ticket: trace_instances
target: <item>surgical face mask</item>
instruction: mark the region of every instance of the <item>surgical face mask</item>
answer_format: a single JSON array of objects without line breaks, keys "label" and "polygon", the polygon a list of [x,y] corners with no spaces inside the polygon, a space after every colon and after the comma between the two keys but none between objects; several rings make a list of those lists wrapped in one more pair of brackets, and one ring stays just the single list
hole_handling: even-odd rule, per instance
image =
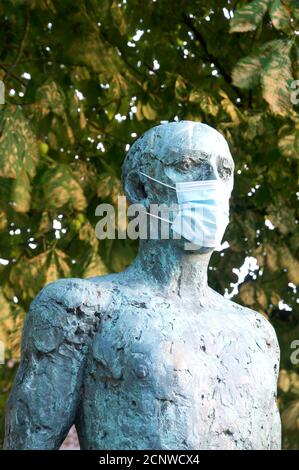
[{"label": "surgical face mask", "polygon": [[[226,228],[229,222],[229,200],[231,191],[226,186],[220,179],[177,183],[175,187],[166,184],[149,176],[144,173],[140,172],[141,174],[154,181],[176,191],[178,204],[178,210],[174,219],[171,223],[172,230],[180,237],[182,237],[198,247],[209,247],[214,248],[219,246]],[[149,211],[148,215],[153,215]]]}]

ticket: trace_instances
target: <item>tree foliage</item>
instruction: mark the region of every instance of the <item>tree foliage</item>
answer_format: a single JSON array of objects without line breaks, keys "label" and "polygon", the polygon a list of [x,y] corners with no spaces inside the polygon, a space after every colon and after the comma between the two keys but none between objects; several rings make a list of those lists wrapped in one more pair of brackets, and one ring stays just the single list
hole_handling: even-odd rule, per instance
[{"label": "tree foliage", "polygon": [[[249,256],[257,259],[258,268],[249,271],[233,299],[268,316],[276,328],[282,351],[279,397],[284,427],[284,444],[286,448],[298,448],[299,402],[298,367],[290,364],[291,340],[299,338],[297,287],[299,280],[298,245],[298,163],[299,125],[297,97],[292,82],[298,78],[298,34],[299,8],[297,0],[210,1],[130,0],[2,0],[0,7],[0,77],[6,86],[6,103],[0,106],[0,255],[5,261],[0,266],[1,339],[5,340],[7,359],[18,357],[20,325],[32,299],[47,282],[64,276],[85,277],[123,269],[130,263],[136,251],[136,244],[125,240],[98,241],[95,236],[95,208],[99,202],[114,202],[121,192],[120,167],[128,146],[147,129],[163,120],[186,119],[205,122],[219,129],[228,140],[236,163],[235,187],[231,204],[231,222],[225,236],[229,243],[229,248],[213,255],[209,283],[222,293],[231,292],[234,284],[238,284],[238,270]],[[15,368],[0,366],[1,414]]]}]

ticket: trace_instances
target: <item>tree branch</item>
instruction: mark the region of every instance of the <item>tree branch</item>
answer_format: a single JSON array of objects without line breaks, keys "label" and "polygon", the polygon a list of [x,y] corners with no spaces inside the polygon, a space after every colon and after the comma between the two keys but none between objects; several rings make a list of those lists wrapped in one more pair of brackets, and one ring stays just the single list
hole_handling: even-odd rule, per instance
[{"label": "tree branch", "polygon": [[232,79],[229,73],[227,73],[225,69],[220,62],[218,58],[209,52],[207,43],[205,39],[199,30],[195,26],[193,20],[184,13],[183,14],[183,20],[186,25],[191,29],[195,37],[199,42],[205,55],[205,59],[215,64],[216,67],[225,80],[239,96],[241,91],[232,84]]},{"label": "tree branch", "polygon": [[27,8],[26,15],[26,19],[24,32],[22,40],[20,44],[18,52],[16,57],[13,63],[9,68],[9,72],[16,66],[18,65],[19,61],[22,56],[27,38],[29,30],[30,24],[30,12]]},{"label": "tree branch", "polygon": [[22,80],[22,79],[12,72],[4,65],[0,63],[0,68],[5,71],[5,73],[13,78],[25,87],[27,86],[27,83]]},{"label": "tree branch", "polygon": [[88,120],[88,124],[89,124],[97,130],[99,131],[99,133],[106,135],[120,142],[120,143],[127,144],[128,142],[106,131],[99,127],[95,122]]}]

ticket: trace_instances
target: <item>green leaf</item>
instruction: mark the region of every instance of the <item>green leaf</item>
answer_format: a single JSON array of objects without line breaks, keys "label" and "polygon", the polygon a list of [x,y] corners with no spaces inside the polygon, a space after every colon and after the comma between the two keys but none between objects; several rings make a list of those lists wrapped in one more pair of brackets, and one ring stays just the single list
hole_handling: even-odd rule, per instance
[{"label": "green leaf", "polygon": [[292,15],[298,22],[299,20],[299,5],[298,0],[285,0],[287,7],[291,8]]},{"label": "green leaf", "polygon": [[178,101],[184,101],[188,99],[189,93],[186,81],[185,80],[181,75],[178,75],[175,82],[175,96]]},{"label": "green leaf", "polygon": [[144,116],[147,120],[151,120],[152,121],[156,119],[157,115],[157,113],[155,109],[154,110],[150,104],[151,103],[147,103],[147,104],[142,106],[142,112]]},{"label": "green leaf", "polygon": [[118,272],[122,271],[129,266],[135,254],[135,250],[128,244],[124,244],[122,240],[114,240],[112,243],[113,247],[111,251],[111,257],[110,261],[112,268],[113,266],[113,271]]},{"label": "green leaf", "polygon": [[70,274],[70,270],[67,255],[61,251],[51,249],[31,258],[26,257],[22,257],[17,264],[12,267],[9,276],[9,281],[12,286],[15,293],[20,300],[21,298],[22,305],[28,308],[30,302],[44,285],[54,281],[62,277],[66,277]]},{"label": "green leaf", "polygon": [[239,294],[242,301],[245,305],[250,306],[254,305],[256,301],[256,292],[255,288],[254,283],[250,282],[244,282],[240,287]]},{"label": "green leaf", "polygon": [[94,277],[102,275],[107,274],[107,268],[104,263],[98,252],[97,246],[95,246],[91,251],[88,256],[84,267],[84,277],[87,278]]},{"label": "green leaf", "polygon": [[230,21],[230,33],[241,32],[254,31],[258,27],[262,20],[265,13],[266,13],[270,0],[255,0],[250,3],[243,6],[234,12],[234,17]]},{"label": "green leaf", "polygon": [[123,10],[122,6],[117,1],[113,1],[111,7],[111,14],[115,24],[121,35],[125,35],[127,31],[127,26],[126,17]]},{"label": "green leaf", "polygon": [[247,56],[241,59],[234,68],[232,72],[232,77],[234,85],[241,88],[245,89],[249,89],[254,87],[258,85],[260,76],[261,62],[261,57],[257,55],[253,55],[251,56]]},{"label": "green leaf", "polygon": [[100,177],[97,182],[97,196],[103,199],[105,199],[109,197],[111,199],[112,203],[117,204],[117,197],[121,195],[122,193],[122,188],[121,181],[116,176],[110,175],[107,173],[103,173]]},{"label": "green leaf", "polygon": [[217,102],[214,98],[213,96],[209,95],[206,91],[202,90],[192,90],[189,97],[189,101],[192,103],[198,104],[200,109],[206,114],[208,115],[217,116],[219,110],[219,106]]},{"label": "green leaf", "polygon": [[278,249],[279,255],[279,259],[281,268],[287,270],[287,276],[290,282],[291,282],[297,286],[299,286],[299,262],[292,254],[287,246],[283,245]]},{"label": "green leaf", "polygon": [[259,49],[257,55],[247,56],[239,61],[233,70],[232,75],[234,84],[241,88],[250,89],[254,87],[261,81],[263,94],[263,98],[267,101],[272,112],[280,115],[284,115],[291,111],[291,106],[290,84],[293,80],[291,70],[290,50],[292,45],[289,41],[281,40],[275,40],[266,43]]},{"label": "green leaf", "polygon": [[224,110],[229,116],[234,124],[238,124],[240,123],[242,119],[242,115],[240,111],[239,110],[229,98],[227,94],[222,90],[221,91],[220,89],[219,94],[222,98],[221,103],[222,107]]},{"label": "green leaf", "polygon": [[[52,168],[46,171],[43,176],[40,185],[43,196],[43,207],[50,209],[57,209],[66,206],[71,207],[78,211],[83,211],[86,207],[87,202],[82,188],[78,181],[73,176],[70,169],[65,165],[61,164],[54,168]],[[36,206],[40,205],[40,201],[35,201]]]},{"label": "green leaf", "polygon": [[293,129],[288,125],[284,125],[280,130],[278,136],[278,145],[279,149],[283,156],[290,158],[298,159],[299,157],[298,148],[299,150],[299,128]]},{"label": "green leaf", "polygon": [[[76,65],[83,65],[93,72],[103,72],[106,76],[108,73],[110,78],[121,69],[122,61],[113,44],[109,44],[109,40],[104,43],[104,37],[108,36],[104,28],[104,24],[101,28],[101,35],[94,17],[89,17],[84,10],[74,14],[67,24],[69,30],[65,30],[65,34],[69,33],[69,37],[66,40],[66,44],[64,48],[61,52],[61,56],[66,62],[75,60]],[[100,51],[106,51],[102,55]],[[74,30],[75,25],[76,31]]]},{"label": "green leaf", "polygon": [[271,42],[273,52],[267,57],[263,64],[261,71],[261,76],[263,95],[264,99],[267,101],[272,112],[279,115],[286,115],[290,110],[292,106],[291,102],[290,85],[293,79],[291,69],[290,51],[291,47],[291,43],[287,41],[279,40]]},{"label": "green leaf", "polygon": [[277,30],[281,30],[285,32],[286,33],[290,32],[291,28],[290,29],[291,10],[285,6],[284,2],[280,0],[273,0],[273,2],[271,6],[269,11],[272,22],[274,26]]},{"label": "green leaf", "polygon": [[13,106],[6,106],[0,110],[0,146],[1,150],[0,163],[0,176],[7,178],[17,178],[24,170],[32,178],[35,174],[38,157],[38,148],[36,138],[32,130],[28,121],[25,117],[21,109]]},{"label": "green leaf", "polygon": [[137,106],[136,117],[137,121],[142,121],[144,118],[144,116],[142,112],[142,102],[140,101],[137,102]]},{"label": "green leaf", "polygon": [[18,305],[14,304],[12,300],[10,302],[5,296],[4,288],[2,288],[0,292],[0,309],[1,313],[0,324],[0,341],[4,342],[6,351],[10,353],[14,359],[19,359],[20,355],[20,346],[23,320],[25,315],[25,311]]},{"label": "green leaf", "polygon": [[70,268],[69,257],[65,253],[58,249],[50,250],[47,258],[47,262],[46,275],[45,284],[52,282],[60,278],[64,278],[70,276]]},{"label": "green leaf", "polygon": [[14,204],[14,210],[18,212],[27,212],[30,210],[31,196],[31,187],[30,180],[25,170],[23,170],[17,179],[15,179],[13,184],[12,191],[12,200]]},{"label": "green leaf", "polygon": [[44,118],[50,114],[50,119],[52,116],[51,124],[52,128],[48,135],[49,142],[52,148],[58,149],[60,141],[62,147],[62,142],[68,141],[73,144],[74,140],[74,135],[69,123],[66,110],[66,98],[63,90],[55,81],[48,79],[45,84],[38,88],[36,95],[36,102],[32,109],[36,112],[35,117],[37,119]]},{"label": "green leaf", "polygon": [[39,88],[37,90],[35,98],[37,107],[39,112],[41,112],[42,117],[46,116],[50,112],[59,116],[65,116],[65,96],[63,91],[61,87],[53,80],[49,79]]},{"label": "green leaf", "polygon": [[299,410],[299,401],[297,400],[292,400],[283,412],[281,418],[282,416],[282,422],[284,426],[284,429],[289,430],[291,430],[297,432],[298,428]]},{"label": "green leaf", "polygon": [[13,286],[15,294],[21,301],[24,306],[27,306],[29,303],[44,285],[46,281],[46,272],[49,253],[47,251],[32,258],[22,257],[11,269],[9,276],[9,283]]}]

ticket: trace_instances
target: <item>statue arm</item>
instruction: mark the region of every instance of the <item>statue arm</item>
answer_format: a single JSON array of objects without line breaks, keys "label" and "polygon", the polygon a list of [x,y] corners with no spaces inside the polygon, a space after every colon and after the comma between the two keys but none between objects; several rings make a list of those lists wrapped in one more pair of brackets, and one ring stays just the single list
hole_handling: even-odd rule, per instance
[{"label": "statue arm", "polygon": [[281,438],[282,440],[281,431],[281,420],[279,411],[277,403],[275,401],[272,417],[272,423],[270,441],[270,450],[281,450]]},{"label": "statue arm", "polygon": [[267,337],[267,341],[272,359],[274,379],[274,388],[273,401],[270,405],[270,417],[271,421],[270,434],[270,450],[281,450],[281,421],[280,414],[277,402],[277,386],[279,370],[280,360],[280,351],[279,344],[277,338],[276,333],[272,325],[266,320],[268,328],[267,329],[268,336]]},{"label": "statue arm", "polygon": [[87,281],[72,279],[64,279],[48,285],[40,293],[32,303],[24,325],[22,344],[21,362],[15,380],[7,405],[6,422],[5,449],[58,449],[63,441],[75,419],[80,397],[83,375],[83,371],[89,342],[99,317],[97,300],[99,296],[95,285]]}]

